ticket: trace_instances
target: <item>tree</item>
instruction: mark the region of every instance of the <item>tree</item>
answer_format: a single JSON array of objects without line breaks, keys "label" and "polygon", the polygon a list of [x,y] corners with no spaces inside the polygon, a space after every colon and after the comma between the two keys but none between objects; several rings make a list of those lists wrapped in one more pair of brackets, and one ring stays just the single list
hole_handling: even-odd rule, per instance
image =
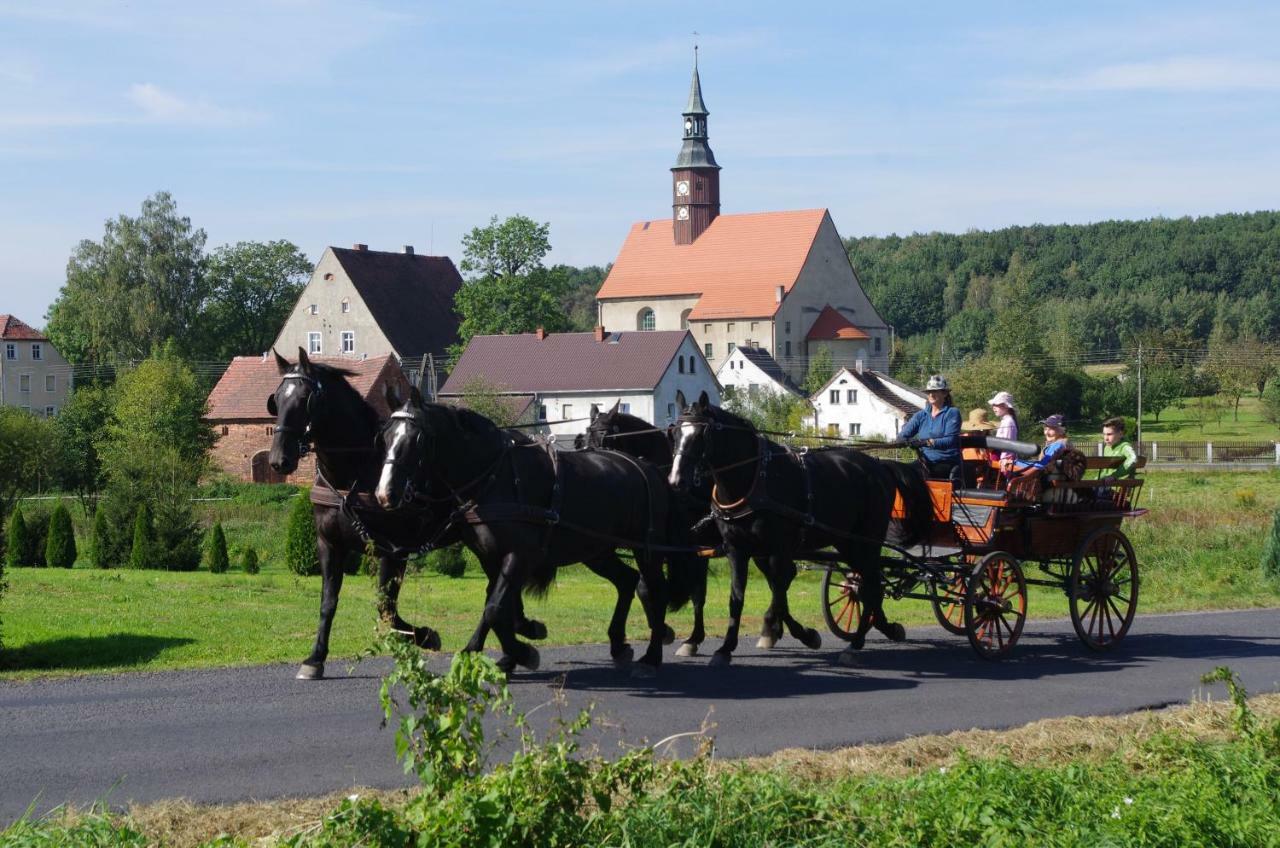
[{"label": "tree", "polygon": [[68,263],[66,282],[49,312],[47,332],[53,345],[71,361],[141,359],[166,342],[174,342],[180,351],[190,354],[197,346],[199,312],[206,299],[203,251],[206,239],[204,231],[192,228],[189,218],[179,216],[174,199],[165,191],[144,200],[139,218],[122,215],[106,222],[102,242],[81,241]]},{"label": "tree", "polygon": [[151,513],[149,505],[144,501],[140,506],[133,522],[133,533],[128,564],[131,569],[150,569],[158,566],[154,540],[154,531]]},{"label": "tree", "polygon": [[29,412],[10,406],[0,406],[0,520],[6,515],[20,497],[35,492],[52,479],[50,472],[54,465],[55,441],[52,421],[34,416]]},{"label": "tree", "polygon": [[830,349],[824,345],[810,358],[802,386],[806,395],[811,396],[823,388],[836,371]]},{"label": "tree", "polygon": [[1277,509],[1273,515],[1270,531],[1264,545],[1261,563],[1264,574],[1273,579],[1280,580],[1280,509]]},{"label": "tree", "polygon": [[85,383],[76,387],[53,422],[57,455],[56,461],[58,484],[63,491],[74,493],[80,501],[86,515],[92,515],[96,507],[96,495],[103,487],[104,477],[97,444],[102,437],[111,409],[112,396],[109,388]]},{"label": "tree", "polygon": [[1280,424],[1280,381],[1272,380],[1266,387],[1261,396],[1262,406],[1262,414],[1267,421],[1273,424]]},{"label": "tree", "polygon": [[463,236],[463,258],[460,266],[462,271],[478,278],[520,277],[542,267],[542,261],[551,248],[549,240],[550,223],[538,224],[528,217],[516,214],[499,223],[497,216],[492,216],[488,226],[473,228],[469,234]]},{"label": "tree", "polygon": [[502,394],[502,387],[490,382],[480,375],[469,380],[462,386],[461,395],[465,407],[491,420],[499,427],[509,427],[519,423],[522,400]]},{"label": "tree", "polygon": [[550,269],[553,274],[560,274],[564,276],[566,284],[566,291],[562,299],[562,307],[569,320],[568,331],[590,331],[598,324],[598,313],[595,296],[611,267],[590,266],[579,268],[563,265],[555,265]]},{"label": "tree", "polygon": [[225,535],[220,521],[215,523],[206,536],[203,554],[203,564],[211,573],[218,574],[227,572],[230,564]]},{"label": "tree", "polygon": [[8,569],[35,564],[28,561],[27,552],[30,545],[28,537],[28,532],[22,510],[19,506],[13,510],[6,527],[5,538],[5,552],[4,561]]},{"label": "tree", "polygon": [[91,565],[95,568],[102,569],[110,568],[118,564],[122,561],[113,555],[111,538],[107,528],[107,515],[105,510],[95,509],[92,525],[89,556]]},{"label": "tree", "polygon": [[291,242],[281,240],[269,242],[244,242],[217,248],[208,259],[207,270],[208,299],[202,314],[201,325],[204,337],[201,346],[201,356],[225,361],[233,356],[260,353],[269,348],[305,286],[312,268],[310,260]]},{"label": "tree", "polygon": [[252,546],[245,546],[241,552],[240,563],[241,569],[247,574],[258,574],[260,570],[260,566],[259,557],[256,549]]},{"label": "tree", "polygon": [[293,573],[303,576],[319,574],[320,570],[317,548],[317,538],[312,507],[308,496],[304,493],[294,499],[288,515],[286,531],[286,564]]},{"label": "tree", "polygon": [[51,515],[45,550],[45,564],[52,568],[72,568],[77,558],[77,551],[71,517],[65,505],[60,500]]}]

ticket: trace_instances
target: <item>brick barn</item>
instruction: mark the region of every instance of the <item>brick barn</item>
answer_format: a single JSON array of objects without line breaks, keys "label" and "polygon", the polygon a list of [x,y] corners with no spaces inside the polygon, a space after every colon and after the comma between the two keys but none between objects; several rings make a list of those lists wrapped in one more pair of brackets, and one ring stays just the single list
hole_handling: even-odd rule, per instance
[{"label": "brick barn", "polygon": [[[273,356],[236,357],[210,394],[205,419],[213,426],[216,439],[211,455],[214,465],[231,476],[251,482],[288,482],[309,485],[316,475],[313,455],[303,457],[296,472],[284,479],[273,471],[268,464],[268,455],[274,433],[275,417],[267,413],[267,399],[280,384],[280,375]],[[348,378],[355,389],[384,416],[389,415],[384,398],[384,386],[397,383],[407,392],[409,384],[394,355],[384,354],[361,360],[336,357],[312,357],[312,361],[353,371],[355,375]]]}]

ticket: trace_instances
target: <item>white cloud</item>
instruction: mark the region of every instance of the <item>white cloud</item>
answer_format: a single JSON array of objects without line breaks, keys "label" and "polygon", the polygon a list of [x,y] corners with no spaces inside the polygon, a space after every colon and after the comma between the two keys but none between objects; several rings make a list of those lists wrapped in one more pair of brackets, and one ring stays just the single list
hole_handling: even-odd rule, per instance
[{"label": "white cloud", "polygon": [[1153,61],[1106,65],[1083,74],[1026,81],[1014,84],[1019,87],[1047,91],[1154,91],[1177,92],[1239,91],[1266,91],[1280,89],[1280,61],[1252,60],[1223,57],[1201,57],[1185,56]]},{"label": "white cloud", "polygon": [[145,120],[156,123],[213,126],[228,126],[245,124],[255,120],[259,117],[250,112],[226,109],[201,100],[188,100],[166,91],[151,83],[143,83],[130,86],[129,99],[142,110]]}]

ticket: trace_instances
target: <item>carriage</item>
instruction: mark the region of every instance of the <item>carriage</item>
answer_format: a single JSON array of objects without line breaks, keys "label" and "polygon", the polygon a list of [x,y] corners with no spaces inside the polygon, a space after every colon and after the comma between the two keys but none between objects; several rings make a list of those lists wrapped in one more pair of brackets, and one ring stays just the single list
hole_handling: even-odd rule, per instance
[{"label": "carriage", "polygon": [[[980,657],[999,660],[1010,653],[1020,637],[1027,614],[1027,587],[1035,584],[1064,592],[1075,633],[1088,649],[1106,652],[1124,639],[1136,612],[1140,582],[1136,555],[1122,528],[1123,520],[1146,514],[1138,505],[1142,479],[1082,480],[1087,471],[1116,468],[1120,460],[1077,455],[1077,462],[1063,473],[1013,479],[1006,488],[963,488],[948,480],[928,480],[933,509],[931,538],[908,549],[886,544],[882,558],[886,597],[928,600],[941,627],[954,634],[964,635]],[[822,590],[824,618],[833,635],[849,641],[860,617],[859,578],[834,557],[809,555],[810,567],[823,570]],[[966,447],[985,447],[996,440],[981,436],[964,436]]]}]

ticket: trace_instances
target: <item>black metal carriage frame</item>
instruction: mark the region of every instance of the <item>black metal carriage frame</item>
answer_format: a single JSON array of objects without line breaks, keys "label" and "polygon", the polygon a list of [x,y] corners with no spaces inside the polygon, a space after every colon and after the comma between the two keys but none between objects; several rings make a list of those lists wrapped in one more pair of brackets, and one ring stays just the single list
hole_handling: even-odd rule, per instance
[{"label": "black metal carriage frame", "polygon": [[[1082,642],[1093,651],[1108,651],[1125,638],[1136,612],[1139,589],[1138,561],[1121,524],[1147,511],[1137,507],[1143,480],[1043,480],[1039,476],[1013,479],[1007,489],[954,489],[950,481],[929,480],[934,506],[933,533],[927,543],[907,550],[886,543],[882,559],[886,597],[930,601],[939,624],[951,633],[965,635],[976,653],[987,660],[1007,657],[1020,637],[1027,614],[1027,586],[1037,585],[1061,590],[1067,598],[1073,629]],[[824,617],[833,635],[850,641],[861,614],[858,577],[832,551],[807,555],[808,567],[825,570],[822,587]],[[1115,468],[1119,460],[1089,458],[1086,470]],[[1036,564],[1034,576],[1026,575],[1024,564]]]}]

